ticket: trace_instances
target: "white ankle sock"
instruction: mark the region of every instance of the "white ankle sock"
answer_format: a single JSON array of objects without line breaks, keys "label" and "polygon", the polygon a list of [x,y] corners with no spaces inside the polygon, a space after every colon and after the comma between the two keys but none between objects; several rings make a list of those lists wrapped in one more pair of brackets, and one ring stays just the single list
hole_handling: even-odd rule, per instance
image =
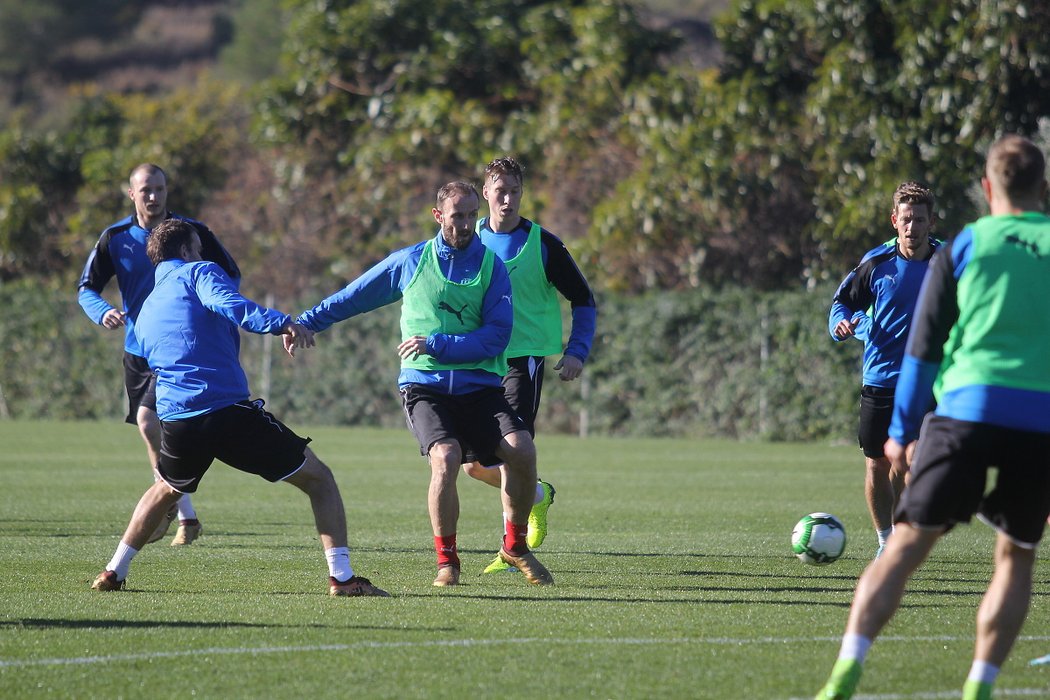
[{"label": "white ankle sock", "polygon": [[538,503],[543,500],[545,496],[545,492],[542,486],[539,481],[537,481],[534,499],[534,504]]},{"label": "white ankle sock", "polygon": [[877,535],[878,541],[880,546],[884,546],[889,538],[893,531],[892,527],[881,530],[877,530]]},{"label": "white ankle sock", "polygon": [[330,575],[338,581],[343,582],[347,581],[354,575],[353,570],[350,564],[348,547],[335,547],[325,550],[325,555],[328,565]]},{"label": "white ankle sock", "polygon": [[967,680],[989,683],[993,683],[996,679],[1000,669],[984,661],[974,660],[969,673]]},{"label": "white ankle sock", "polygon": [[178,500],[178,516],[180,520],[197,520],[197,515],[191,501],[191,498],[189,494],[185,494]]},{"label": "white ankle sock", "polygon": [[838,659],[851,659],[863,663],[867,653],[872,644],[872,640],[864,636],[857,634],[847,633],[843,637]]},{"label": "white ankle sock", "polygon": [[115,572],[118,580],[124,580],[127,576],[131,561],[139,550],[133,548],[121,541],[118,546],[113,557],[106,566],[106,570]]}]

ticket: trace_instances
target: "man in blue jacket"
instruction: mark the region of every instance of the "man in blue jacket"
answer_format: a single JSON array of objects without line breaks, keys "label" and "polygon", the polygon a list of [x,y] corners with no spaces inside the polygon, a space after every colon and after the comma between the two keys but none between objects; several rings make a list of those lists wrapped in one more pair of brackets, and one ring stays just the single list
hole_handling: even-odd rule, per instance
[{"label": "man in blue jacket", "polygon": [[461,464],[495,454],[506,466],[501,496],[507,517],[499,557],[522,572],[531,584],[553,584],[551,575],[530,551],[525,539],[536,482],[536,449],[526,425],[508,404],[501,381],[507,370],[506,351],[513,325],[511,285],[505,266],[474,232],[480,201],[476,188],[466,182],[451,182],[440,188],[432,214],[441,228],[434,238],[395,252],[345,287],[302,314],[296,321],[317,333],[340,321],[402,300],[399,389],[408,423],[431,467],[428,502],[438,569],[433,586],[458,586],[461,567],[456,540],[459,506],[456,480]]},{"label": "man in blue jacket", "polygon": [[349,562],[344,505],[331,472],[307,446],[309,439],[298,436],[263,408],[261,400],[250,401],[247,380],[239,361],[239,327],[255,333],[283,334],[288,351],[313,345],[313,333],[292,322],[288,315],[260,306],[239,294],[234,282],[219,265],[202,260],[200,235],[190,222],[171,218],[153,229],[147,245],[149,259],[156,265],[156,283],[138,315],[137,336],[148,364],[156,376],[156,409],[160,421],[161,447],[157,468],[160,479],[141,498],[113,557],[91,586],[98,591],[123,590],[131,561],[180,496],[194,492],[215,458],[239,470],[258,475],[271,482],[286,481],[308,494],[329,568],[329,594],[335,596],[387,596],[363,577],[355,576]]},{"label": "man in blue jacket", "polygon": [[930,233],[933,221],[934,193],[917,182],[904,182],[895,190],[890,221],[897,233],[896,238],[877,247],[865,254],[856,268],[847,275],[836,292],[829,317],[829,331],[836,342],[855,337],[864,343],[863,368],[858,439],[866,464],[865,495],[878,540],[877,557],[892,530],[892,515],[905,481],[908,466],[904,460],[891,461],[884,453],[893,404],[894,392],[920,287],[932,256],[940,244]]},{"label": "man in blue jacket", "polygon": [[[132,170],[129,180],[128,196],[134,203],[135,213],[111,225],[103,232],[88,258],[79,281],[78,301],[91,320],[109,330],[125,328],[124,375],[129,404],[126,422],[139,427],[155,477],[160,440],[160,427],[156,412],[154,377],[147,364],[136,334],[136,323],[143,303],[154,287],[154,266],[147,256],[146,249],[150,232],[162,222],[170,218],[186,220],[195,228],[201,241],[203,259],[217,263],[235,283],[240,280],[240,272],[234,260],[204,224],[167,211],[167,179],[163,169],[145,162]],[[202,527],[190,498],[187,493],[171,509],[148,540],[152,542],[161,539],[177,514],[181,523],[171,545],[189,545],[201,535]],[[102,297],[101,293],[115,275],[123,309],[117,309]]]}]

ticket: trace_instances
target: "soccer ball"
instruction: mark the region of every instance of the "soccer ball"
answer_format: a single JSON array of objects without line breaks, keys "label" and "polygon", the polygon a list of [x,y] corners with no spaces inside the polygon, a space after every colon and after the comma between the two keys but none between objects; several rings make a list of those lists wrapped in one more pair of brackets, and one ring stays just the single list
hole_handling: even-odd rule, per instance
[{"label": "soccer ball", "polygon": [[825,565],[834,562],[843,554],[847,541],[844,527],[841,521],[831,514],[820,512],[816,512],[805,516],[794,527],[791,538],[793,551],[800,560],[811,565]]}]

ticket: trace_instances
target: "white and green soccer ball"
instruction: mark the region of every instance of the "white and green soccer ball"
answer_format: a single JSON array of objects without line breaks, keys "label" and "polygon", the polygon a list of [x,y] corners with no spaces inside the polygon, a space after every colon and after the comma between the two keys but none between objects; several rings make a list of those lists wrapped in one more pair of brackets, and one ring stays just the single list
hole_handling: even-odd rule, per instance
[{"label": "white and green soccer ball", "polygon": [[816,512],[805,516],[796,524],[792,533],[792,550],[801,561],[811,565],[824,565],[829,564],[840,558],[844,551],[847,541],[845,529],[841,521],[833,515],[822,512]]}]

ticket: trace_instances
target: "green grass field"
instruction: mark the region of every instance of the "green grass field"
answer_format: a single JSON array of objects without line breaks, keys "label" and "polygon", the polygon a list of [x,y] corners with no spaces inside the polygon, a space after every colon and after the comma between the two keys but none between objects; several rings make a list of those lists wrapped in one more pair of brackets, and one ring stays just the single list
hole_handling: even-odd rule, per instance
[{"label": "green grass field", "polygon": [[[216,463],[195,499],[206,535],[190,548],[150,545],[133,562],[127,592],[103,594],[89,590],[89,583],[109,559],[135,502],[150,480],[135,429],[115,423],[0,423],[0,697],[253,698],[331,697],[394,698],[812,698],[833,664],[856,578],[875,549],[862,498],[862,460],[854,447],[671,440],[609,440],[540,436],[540,472],[558,487],[548,540],[539,552],[558,582],[553,587],[531,588],[517,574],[478,575],[496,549],[501,529],[497,491],[461,476],[460,544],[466,585],[450,590],[432,588],[434,558],[425,503],[428,471],[407,431],[300,429],[335,472],[348,507],[354,568],[394,594],[391,599],[333,599],[325,595],[326,570],[305,497],[288,485],[271,485]],[[990,571],[991,531],[976,523],[950,534],[915,578],[903,607],[871,652],[861,691],[863,698],[957,698],[971,658],[974,611]],[[1050,583],[1040,571],[1028,624],[998,684],[998,697],[1050,697],[1050,666],[1028,667],[1027,660],[1050,653]],[[789,534],[798,517],[818,509],[836,513],[851,537],[845,558],[828,567],[807,567],[790,554]]]}]

